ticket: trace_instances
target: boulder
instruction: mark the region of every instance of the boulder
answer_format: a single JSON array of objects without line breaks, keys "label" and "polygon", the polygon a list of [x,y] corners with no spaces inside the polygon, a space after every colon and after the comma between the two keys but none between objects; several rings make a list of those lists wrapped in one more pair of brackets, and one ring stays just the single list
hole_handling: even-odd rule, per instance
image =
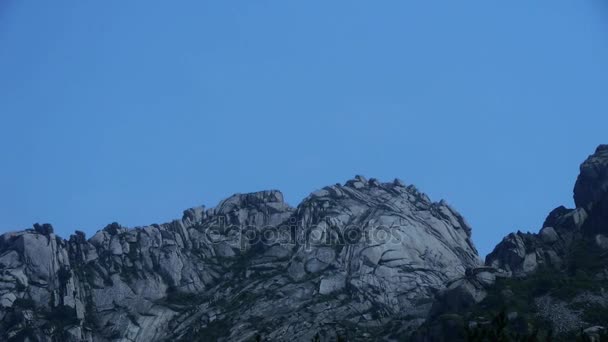
[{"label": "boulder", "polygon": [[551,244],[552,244],[558,241],[559,237],[559,236],[553,227],[543,227],[545,228],[541,229],[540,234],[541,239],[544,243]]},{"label": "boulder", "polygon": [[594,327],[590,327],[583,330],[583,334],[586,338],[586,341],[593,342],[600,342],[601,340],[601,335],[606,332],[606,328],[602,326],[592,326]]}]

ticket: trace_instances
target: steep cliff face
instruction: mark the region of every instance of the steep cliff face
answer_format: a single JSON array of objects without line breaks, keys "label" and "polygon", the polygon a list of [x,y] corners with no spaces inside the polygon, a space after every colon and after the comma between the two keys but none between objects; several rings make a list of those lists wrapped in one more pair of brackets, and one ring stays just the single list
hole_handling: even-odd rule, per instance
[{"label": "steep cliff face", "polygon": [[471,230],[462,217],[444,202],[434,203],[412,186],[406,186],[400,181],[382,183],[359,176],[343,185],[329,186],[313,193],[294,209],[287,205],[278,190],[232,196],[210,209],[202,207],[185,210],[183,218],[166,224],[128,229],[114,223],[87,239],[79,232],[64,240],[55,235],[50,225],[35,225],[33,229],[4,234],[0,238],[0,339],[5,340],[119,341],[210,340],[246,341],[258,334],[272,340],[309,340],[318,332],[348,329],[351,336],[371,338],[397,320],[401,329],[415,328],[424,321],[430,311],[434,297],[452,280],[465,277],[466,270],[478,267],[480,262],[471,240]]}]

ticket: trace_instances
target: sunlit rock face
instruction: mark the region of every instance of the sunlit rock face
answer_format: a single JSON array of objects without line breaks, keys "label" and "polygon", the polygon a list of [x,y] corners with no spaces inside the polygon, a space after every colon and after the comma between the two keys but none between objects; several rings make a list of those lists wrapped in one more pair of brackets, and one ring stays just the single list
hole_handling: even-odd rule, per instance
[{"label": "sunlit rock face", "polygon": [[314,192],[294,209],[285,203],[279,190],[234,195],[212,208],[199,207],[186,210],[182,218],[166,224],[128,229],[117,224],[109,225],[89,239],[79,232],[64,240],[55,235],[50,225],[37,225],[32,229],[0,236],[0,340],[37,339],[41,341],[128,341],[203,340],[249,341],[259,335],[269,340],[310,340],[317,332],[323,336],[347,329],[352,337],[368,338],[392,325],[401,333],[422,323],[430,312],[435,296],[454,280],[464,278],[466,271],[481,264],[471,240],[471,229],[460,215],[444,202],[435,203],[417,189],[398,180],[388,183],[358,176],[342,185],[333,185]]}]

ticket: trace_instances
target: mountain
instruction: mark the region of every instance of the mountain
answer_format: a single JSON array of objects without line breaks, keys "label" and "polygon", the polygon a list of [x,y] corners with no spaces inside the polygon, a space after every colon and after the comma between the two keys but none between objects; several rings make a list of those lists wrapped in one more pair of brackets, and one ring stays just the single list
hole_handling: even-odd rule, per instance
[{"label": "mountain", "polygon": [[[425,194],[399,180],[386,183],[360,176],[313,192],[295,208],[286,204],[281,193],[275,190],[233,195],[213,208],[198,207],[185,210],[181,219],[169,223],[129,229],[113,222],[88,239],[79,231],[66,240],[56,236],[50,224],[35,224],[32,229],[0,235],[0,339],[8,341],[278,341],[383,340],[446,341],[464,340],[491,328],[494,322],[505,322],[500,333],[522,336],[542,327],[559,338],[569,338],[580,329],[603,323],[608,297],[603,290],[608,278],[605,256],[608,249],[608,146],[601,146],[583,164],[575,188],[576,209],[556,208],[549,216],[538,234],[516,232],[503,238],[483,264],[471,240],[471,229],[462,216],[443,201],[433,203]],[[491,318],[508,309],[501,321]],[[603,329],[587,330],[588,335]]]},{"label": "mountain", "polygon": [[575,208],[571,209],[560,206],[549,213],[539,233],[512,233],[505,237],[486,258],[485,265],[494,272],[495,282],[490,286],[476,288],[479,292],[476,301],[469,301],[458,306],[439,305],[439,310],[429,317],[418,333],[420,341],[466,340],[466,328],[483,326],[493,328],[497,321],[492,322],[503,310],[510,316],[503,332],[511,336],[509,340],[521,340],[514,336],[536,335],[536,340],[556,340],[571,341],[581,337],[580,331],[585,329],[590,341],[600,341],[599,332],[605,332],[602,341],[608,340],[605,334],[608,320],[608,145],[601,145],[582,164],[574,189]]},{"label": "mountain", "polygon": [[182,219],[165,224],[127,229],[113,222],[88,240],[80,231],[65,240],[55,235],[50,224],[34,225],[33,229],[5,234],[0,238],[0,330],[5,340],[21,340],[104,341],[222,340],[250,341],[258,334],[272,340],[309,340],[319,332],[347,329],[353,335],[370,338],[396,320],[402,321],[396,331],[413,329],[424,321],[432,305],[432,299],[452,279],[462,277],[466,271],[482,264],[471,240],[471,229],[460,215],[444,202],[433,203],[413,186],[406,186],[398,180],[388,184],[358,176],[342,185],[336,184],[314,192],[295,208],[288,206],[278,190],[235,195],[208,209],[202,207],[185,210]]},{"label": "mountain", "polygon": [[568,254],[571,250],[573,245],[590,240],[594,240],[596,245],[603,248],[608,247],[608,185],[608,145],[601,145],[581,166],[579,175],[574,188],[574,201],[577,208],[569,209],[561,206],[553,210],[547,217],[539,234],[512,233],[503,239],[486,259],[486,264],[502,269],[515,275],[524,275],[534,271],[542,265],[559,269],[567,262]]}]

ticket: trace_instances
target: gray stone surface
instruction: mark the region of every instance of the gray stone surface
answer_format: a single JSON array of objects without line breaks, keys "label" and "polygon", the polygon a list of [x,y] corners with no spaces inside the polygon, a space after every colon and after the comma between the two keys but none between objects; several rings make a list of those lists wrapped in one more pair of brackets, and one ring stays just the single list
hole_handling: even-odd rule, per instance
[{"label": "gray stone surface", "polygon": [[[116,223],[110,224],[87,240],[83,233],[75,233],[67,241],[55,235],[50,225],[36,225],[34,229],[4,234],[0,239],[0,339],[8,339],[27,331],[40,341],[49,341],[53,338],[68,341],[136,341],[193,340],[201,336],[228,341],[248,341],[260,332],[269,340],[308,340],[328,326],[355,325],[365,327],[360,336],[369,336],[368,329],[382,327],[392,320],[401,319],[407,327],[422,324],[429,312],[436,293],[444,290],[451,281],[465,277],[465,269],[479,267],[480,261],[471,240],[471,229],[462,217],[445,202],[434,203],[424,194],[398,180],[388,183],[358,176],[344,184],[326,187],[313,193],[295,208],[284,203],[282,194],[276,190],[230,196],[213,208],[197,207],[184,211],[182,218],[165,224],[128,229]],[[475,287],[492,282],[492,274],[483,271],[461,291],[478,301],[484,294]],[[62,317],[62,327],[51,331],[56,316]]]},{"label": "gray stone surface", "polygon": [[554,243],[558,241],[559,237],[557,233],[553,227],[544,227],[540,232],[540,236],[543,242],[550,244]]}]

